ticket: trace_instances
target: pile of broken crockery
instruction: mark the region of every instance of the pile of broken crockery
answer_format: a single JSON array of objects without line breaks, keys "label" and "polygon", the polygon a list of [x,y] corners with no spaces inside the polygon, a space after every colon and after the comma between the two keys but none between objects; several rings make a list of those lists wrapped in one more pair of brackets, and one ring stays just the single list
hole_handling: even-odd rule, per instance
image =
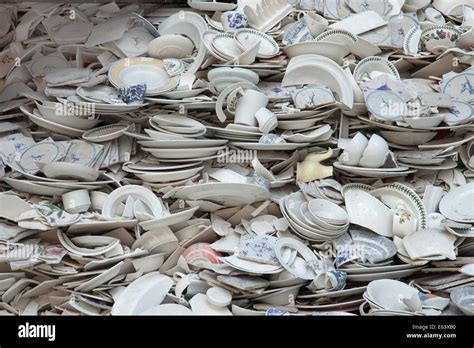
[{"label": "pile of broken crockery", "polygon": [[474,50],[474,0],[364,0],[328,1],[245,0],[235,3],[190,1],[187,7],[159,7],[155,5],[82,3],[78,4],[23,3],[0,5],[0,313],[4,315],[447,315],[474,315]]}]

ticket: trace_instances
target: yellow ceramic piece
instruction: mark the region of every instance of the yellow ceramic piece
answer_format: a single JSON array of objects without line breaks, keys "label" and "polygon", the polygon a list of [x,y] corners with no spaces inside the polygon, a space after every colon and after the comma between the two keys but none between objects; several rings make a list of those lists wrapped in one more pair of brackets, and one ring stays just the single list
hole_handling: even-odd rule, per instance
[{"label": "yellow ceramic piece", "polygon": [[297,180],[299,181],[308,182],[319,179],[333,176],[333,166],[325,166],[319,163],[331,157],[333,152],[330,148],[326,153],[318,154],[311,154],[307,155],[303,162],[297,164]]}]

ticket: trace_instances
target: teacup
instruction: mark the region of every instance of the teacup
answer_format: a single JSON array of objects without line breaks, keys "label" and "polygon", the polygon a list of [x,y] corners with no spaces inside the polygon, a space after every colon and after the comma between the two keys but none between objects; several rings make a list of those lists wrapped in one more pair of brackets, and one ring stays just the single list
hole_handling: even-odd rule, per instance
[{"label": "teacup", "polygon": [[313,281],[314,284],[317,289],[324,289],[332,291],[340,290],[344,288],[346,284],[347,276],[345,272],[333,269],[335,270],[331,270],[318,274]]},{"label": "teacup", "polygon": [[363,153],[367,146],[369,141],[367,139],[362,133],[358,132],[350,141],[345,148],[339,159],[340,162],[346,165],[356,166],[358,165]]},{"label": "teacup", "polygon": [[235,115],[234,124],[241,124],[251,126],[257,126],[257,121],[255,117],[255,113],[261,108],[265,108],[268,102],[268,97],[264,94],[258,91],[247,89],[243,91],[242,96],[237,101],[235,107]]},{"label": "teacup", "polygon": [[401,238],[402,238],[412,233],[416,232],[417,224],[417,220],[415,216],[410,212],[404,204],[398,204],[394,212],[392,226],[392,234]]},{"label": "teacup", "polygon": [[90,193],[92,209],[94,210],[101,211],[108,194],[101,191],[91,191]]},{"label": "teacup", "polygon": [[66,193],[62,195],[62,200],[64,208],[68,213],[77,213],[86,212],[89,208],[91,206],[91,202],[88,189],[80,189],[82,190],[77,190]]},{"label": "teacup", "polygon": [[421,39],[426,49],[431,52],[436,54],[440,54],[448,49],[455,47],[461,33],[457,28],[446,25],[441,25],[439,26],[434,26],[430,28],[423,30],[422,34]]},{"label": "teacup", "polygon": [[221,16],[221,22],[225,31],[228,32],[233,32],[239,29],[247,27],[248,23],[248,19],[246,15],[242,12],[238,11],[226,11],[228,12],[224,12]]},{"label": "teacup", "polygon": [[366,148],[362,154],[359,165],[363,167],[374,168],[378,168],[383,166],[389,154],[389,148],[387,142],[383,138],[376,134],[373,134],[370,139]]},{"label": "teacup", "polygon": [[275,114],[266,108],[260,108],[255,114],[256,119],[257,119],[260,131],[264,133],[268,133],[277,127],[278,124],[278,120]]}]

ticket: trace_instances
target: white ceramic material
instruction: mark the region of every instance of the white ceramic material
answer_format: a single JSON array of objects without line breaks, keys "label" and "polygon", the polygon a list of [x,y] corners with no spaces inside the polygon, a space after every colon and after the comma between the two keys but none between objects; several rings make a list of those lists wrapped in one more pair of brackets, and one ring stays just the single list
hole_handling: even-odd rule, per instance
[{"label": "white ceramic material", "polygon": [[124,291],[120,293],[119,297],[115,301],[112,310],[112,315],[136,315],[144,312],[154,306],[161,304],[173,283],[172,279],[170,277],[163,275],[158,272],[151,272],[137,279],[128,285]]},{"label": "white ceramic material", "polygon": [[253,90],[246,89],[248,90],[244,90],[242,97],[238,99],[235,108],[235,117],[234,121],[236,124],[240,124],[252,126],[257,126],[257,121],[255,117],[255,113],[261,108],[265,108],[268,102],[268,97],[264,94],[260,92]]},{"label": "white ceramic material", "polygon": [[99,171],[93,168],[87,167],[80,164],[64,162],[52,162],[44,165],[41,169],[45,176],[49,178],[56,179],[74,179],[82,181],[95,181],[99,177],[100,173]]},{"label": "white ceramic material", "polygon": [[[456,237],[450,233],[434,229],[424,229],[411,234],[403,238],[403,245],[411,259],[427,258],[441,256],[452,260],[456,258],[454,251],[454,244]],[[430,243],[426,243],[426,240],[430,240]]]},{"label": "white ceramic material", "polygon": [[459,287],[454,289],[450,294],[450,298],[463,313],[470,316],[474,315],[474,304],[473,306],[474,298],[474,292],[473,287]]},{"label": "white ceramic material", "polygon": [[152,191],[143,187],[135,185],[129,185],[121,187],[115,190],[108,196],[104,202],[102,209],[102,216],[107,219],[112,219],[116,217],[115,215],[116,211],[118,205],[123,202],[126,198],[130,196],[134,198],[135,200],[139,200],[147,206],[155,217],[159,217],[163,215],[163,209],[161,201],[156,196]]},{"label": "white ceramic material", "polygon": [[147,53],[150,57],[162,59],[171,58],[182,58],[190,56],[193,50],[194,46],[192,41],[186,37],[182,35],[165,35],[158,37],[148,43]]},{"label": "white ceramic material", "polygon": [[387,279],[377,280],[370,283],[367,289],[367,295],[371,302],[372,302],[381,308],[389,310],[412,311],[401,299],[411,299],[414,295],[418,294],[418,290],[399,281]]},{"label": "white ceramic material", "polygon": [[282,87],[295,85],[308,84],[323,85],[327,86],[339,96],[338,100],[348,108],[352,108],[354,95],[343,69],[335,62],[328,58],[311,54],[304,54],[291,59],[287,67],[287,69],[282,81]]},{"label": "white ceramic material", "polygon": [[170,77],[167,72],[162,61],[154,58],[138,57],[136,58],[128,58],[124,60],[119,60],[111,66],[108,73],[109,81],[117,88],[125,87],[136,84],[146,84],[146,90],[145,95],[149,96],[172,90],[177,86],[179,77]]},{"label": "white ceramic material", "polygon": [[358,165],[361,159],[365,149],[366,149],[369,142],[365,136],[362,133],[358,132],[350,141],[344,148],[344,152],[341,155],[339,159],[341,162],[347,165],[356,166]]},{"label": "white ceramic material", "polygon": [[362,167],[375,168],[381,167],[384,164],[389,153],[389,148],[387,142],[381,137],[376,134],[373,134],[368,142],[367,146],[362,154],[362,156],[359,163]]},{"label": "white ceramic material", "polygon": [[62,200],[66,211],[70,213],[77,213],[84,212],[88,210],[91,204],[91,202],[88,190],[83,189],[69,192],[62,195]]},{"label": "white ceramic material", "polygon": [[275,114],[266,108],[259,108],[255,113],[255,117],[257,120],[259,126],[259,130],[264,133],[268,133],[277,127],[278,124],[278,120]]},{"label": "white ceramic material", "polygon": [[442,214],[446,217],[452,220],[460,222],[469,223],[474,222],[474,208],[471,203],[473,199],[474,193],[474,184],[470,183],[461,186],[449,192],[442,198],[439,205],[439,209]]},{"label": "white ceramic material", "polygon": [[344,193],[347,212],[351,222],[360,226],[365,227],[383,236],[390,237],[392,236],[392,226],[393,216],[391,210],[381,202],[364,191],[356,189],[351,189]]},{"label": "white ceramic material", "polygon": [[393,221],[392,234],[401,238],[402,238],[410,234],[415,232],[417,227],[417,220],[415,216],[408,210],[404,204],[399,204],[394,212]]},{"label": "white ceramic material", "polygon": [[212,287],[207,290],[206,295],[209,302],[213,305],[219,307],[224,307],[228,306],[231,302],[232,298],[232,294],[228,290],[218,287]]}]

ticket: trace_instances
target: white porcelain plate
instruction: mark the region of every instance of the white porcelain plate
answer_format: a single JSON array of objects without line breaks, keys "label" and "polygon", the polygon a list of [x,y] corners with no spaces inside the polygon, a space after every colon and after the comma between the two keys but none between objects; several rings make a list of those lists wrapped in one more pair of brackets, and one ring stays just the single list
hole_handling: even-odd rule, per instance
[{"label": "white porcelain plate", "polygon": [[442,198],[439,205],[439,209],[441,213],[447,218],[456,221],[466,223],[474,223],[474,183],[470,183],[458,187],[451,191]]},{"label": "white porcelain plate", "polygon": [[109,80],[115,87],[120,88],[138,84],[146,84],[146,95],[155,95],[169,91],[176,87],[179,81],[179,77],[170,77],[166,71],[163,61],[157,59],[144,57],[139,57],[137,58],[127,58],[117,61],[110,67],[108,75]]}]

